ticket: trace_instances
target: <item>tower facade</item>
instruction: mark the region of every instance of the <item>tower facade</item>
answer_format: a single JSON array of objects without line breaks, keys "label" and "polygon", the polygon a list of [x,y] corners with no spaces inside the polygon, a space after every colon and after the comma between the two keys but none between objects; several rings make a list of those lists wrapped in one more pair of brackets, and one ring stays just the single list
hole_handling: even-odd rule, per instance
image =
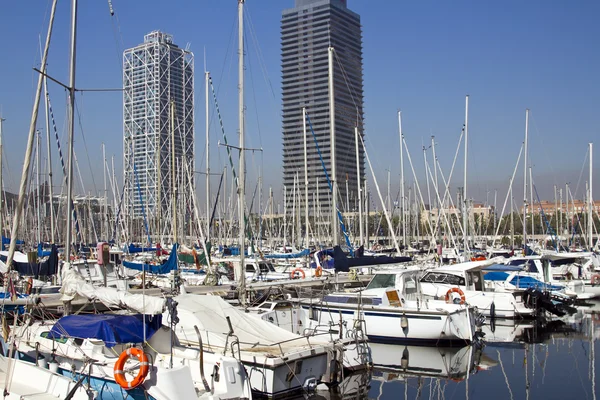
[{"label": "tower facade", "polygon": [[[356,167],[355,126],[363,135],[363,82],[362,59],[362,32],[359,15],[348,9],[346,0],[295,0],[295,8],[284,10],[281,19],[282,79],[283,183],[290,191],[295,180],[303,187],[305,182],[304,169],[303,107],[305,107],[316,136],[321,155],[328,173],[331,177],[331,155],[328,52],[330,46],[334,48],[333,71],[334,91],[336,176],[338,191],[338,208],[342,211],[352,211],[356,209],[357,181],[364,182],[364,150],[359,142],[359,172]],[[311,131],[307,126],[307,160],[310,203],[317,202],[323,212],[330,210],[331,192]]]},{"label": "tower facade", "polygon": [[[123,60],[124,176],[124,212],[135,219],[146,217],[150,234],[158,236],[173,234],[173,224],[180,230],[183,225],[174,223],[176,216],[184,220],[183,216],[190,208],[193,182],[194,166],[194,58],[191,52],[174,44],[172,36],[158,30],[145,35],[143,44],[124,51]],[[141,233],[138,225],[138,233],[145,237],[145,226]]]}]

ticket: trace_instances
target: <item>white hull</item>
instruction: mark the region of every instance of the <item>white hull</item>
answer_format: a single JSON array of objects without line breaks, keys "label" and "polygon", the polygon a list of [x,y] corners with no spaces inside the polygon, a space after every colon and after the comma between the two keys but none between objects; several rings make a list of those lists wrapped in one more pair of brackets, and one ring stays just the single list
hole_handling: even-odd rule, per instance
[{"label": "white hull", "polygon": [[[436,344],[456,342],[467,344],[472,342],[475,329],[473,311],[467,307],[449,304],[447,309],[439,308],[429,309],[426,302],[421,303],[420,308],[407,306],[403,307],[385,306],[369,306],[363,305],[359,311],[356,305],[327,302],[314,303],[302,302],[302,308],[307,311],[310,317],[305,326],[309,328],[316,328],[329,325],[333,330],[340,329],[340,318],[345,324],[341,323],[343,331],[347,327],[354,327],[357,321],[364,320],[364,331],[369,341],[374,342],[394,343],[395,342],[421,344]],[[407,326],[403,329],[402,322],[404,317]]]}]

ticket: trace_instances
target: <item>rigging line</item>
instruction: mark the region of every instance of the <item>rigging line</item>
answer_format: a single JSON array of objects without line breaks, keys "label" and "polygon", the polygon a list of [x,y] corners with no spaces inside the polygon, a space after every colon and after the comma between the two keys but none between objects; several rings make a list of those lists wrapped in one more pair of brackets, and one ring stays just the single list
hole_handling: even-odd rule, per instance
[{"label": "rigging line", "polygon": [[[247,19],[250,32],[250,37],[253,39],[254,45],[257,50],[257,56],[260,68],[263,73],[263,77],[269,87],[272,100],[276,100],[276,97],[272,82],[269,78],[269,76],[266,64],[260,44],[257,37],[253,22],[248,11],[247,5],[244,9]],[[276,114],[279,118],[280,116],[279,109],[275,106]]]},{"label": "rigging line", "polygon": [[113,33],[113,38],[115,42],[115,48],[117,61],[117,65],[118,65],[122,76],[123,72],[123,66],[122,59],[124,44],[120,23],[118,16],[115,12],[113,5],[111,0],[108,0],[108,3],[110,15],[111,25]]},{"label": "rigging line", "polygon": [[[259,147],[262,147],[262,140],[260,124],[260,119],[259,117],[256,96],[256,92],[252,71],[251,58],[249,57],[245,57],[248,61],[248,66],[250,83],[251,83],[252,94],[254,102],[254,109],[256,117],[256,121],[259,139]],[[247,49],[245,53],[248,53]],[[246,45],[247,47],[247,43],[245,43]]]},{"label": "rigging line", "polygon": [[[324,162],[318,143],[317,138],[315,133],[310,119],[307,112],[306,116],[315,144],[326,178],[330,191],[334,197],[335,195],[331,181]],[[342,214],[338,206],[336,210],[338,217],[339,223],[341,228],[347,245],[350,250],[352,256],[354,252],[351,244],[348,232],[346,230]]]},{"label": "rigging line", "polygon": [[[83,127],[81,113],[78,105],[76,101],[75,106],[78,118],[78,122],[85,150],[88,163],[90,170],[92,182],[94,189],[94,193],[98,194],[98,190],[96,184],[94,176],[94,170],[92,167],[91,161],[89,156],[89,152],[86,141]],[[83,181],[81,181],[82,189],[85,194],[85,189],[83,186]],[[79,99],[83,99],[83,95],[81,95]]]},{"label": "rigging line", "polygon": [[575,190],[573,193],[576,195],[577,195],[578,191],[582,178],[583,173],[586,167],[586,164],[588,164],[589,151],[589,147],[586,151],[586,154],[582,164],[582,168],[580,171],[580,173]]},{"label": "rigging line", "polygon": [[[58,153],[61,164],[63,176],[61,191],[62,196],[62,189],[66,184],[67,177],[66,168],[60,144],[60,142],[52,107],[50,100],[49,94],[47,94],[48,98],[48,108],[55,137],[58,149]],[[71,207],[73,211],[73,218],[75,225],[77,236],[81,242],[81,234],[78,221],[76,209],[74,206],[72,199],[71,201]]]}]

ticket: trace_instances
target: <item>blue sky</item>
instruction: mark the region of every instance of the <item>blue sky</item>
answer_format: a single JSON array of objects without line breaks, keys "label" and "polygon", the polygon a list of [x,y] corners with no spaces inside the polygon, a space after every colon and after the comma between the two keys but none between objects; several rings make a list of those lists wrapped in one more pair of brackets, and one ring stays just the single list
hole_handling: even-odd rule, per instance
[{"label": "blue sky", "polygon": [[[524,136],[525,108],[531,108],[530,143],[530,163],[541,197],[552,198],[552,185],[579,184],[577,197],[581,197],[587,176],[587,144],[594,141],[600,129],[599,54],[598,50],[600,3],[592,1],[434,1],[348,0],[349,8],[361,15],[363,34],[366,141],[381,187],[385,187],[386,170],[391,168],[395,193],[399,174],[397,109],[403,109],[403,127],[418,176],[423,177],[422,143],[429,144],[431,135],[436,136],[438,158],[448,175],[464,119],[464,95],[470,94],[469,194],[485,202],[487,191],[499,190],[498,203],[504,194]],[[121,52],[142,42],[144,34],[156,29],[171,33],[179,46],[188,46],[195,53],[197,170],[204,170],[204,50],[216,87],[229,142],[237,142],[237,70],[235,33],[237,16],[236,0],[170,1],[112,0],[116,16],[111,18],[106,0],[80,1],[77,71],[78,88],[121,88]],[[293,7],[293,0],[247,0],[247,52],[246,90],[248,146],[265,148],[263,155],[248,156],[248,193],[253,191],[259,169],[264,170],[265,194],[270,184],[279,192],[281,178],[280,21],[282,9]],[[39,36],[45,37],[50,1],[5,1],[0,18],[3,57],[0,63],[0,105],[4,119],[4,147],[9,169],[6,183],[13,191],[20,175],[37,75],[31,68],[40,64]],[[84,93],[77,98],[82,122],[77,124],[76,152],[87,192],[95,193],[102,188],[101,143],[106,143],[108,157],[114,154],[118,177],[122,169],[122,94],[117,93]],[[66,83],[68,76],[69,1],[60,0],[49,62],[49,74]],[[64,124],[66,96],[61,88],[51,83],[50,91],[63,148],[67,145]],[[212,170],[220,169],[225,162],[224,151],[212,146]],[[213,145],[221,138],[215,116],[210,120]],[[461,183],[463,153],[454,173],[453,187]],[[522,172],[518,172],[514,197],[522,198]],[[600,178],[595,180],[595,198],[600,198]]]}]

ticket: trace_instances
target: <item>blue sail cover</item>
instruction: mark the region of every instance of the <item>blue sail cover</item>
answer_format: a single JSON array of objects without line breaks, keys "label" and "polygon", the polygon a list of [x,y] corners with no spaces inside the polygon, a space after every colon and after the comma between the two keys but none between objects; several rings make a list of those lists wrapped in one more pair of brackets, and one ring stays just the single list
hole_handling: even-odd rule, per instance
[{"label": "blue sail cover", "polygon": [[[526,289],[530,288],[544,290],[551,290],[558,291],[563,289],[563,286],[559,285],[551,285],[538,280],[530,276],[523,276],[515,275],[510,281],[509,283],[520,289]],[[499,271],[495,271],[484,274],[484,280],[491,281],[504,281],[509,277],[508,273]]]},{"label": "blue sail cover", "polygon": [[147,252],[156,251],[160,249],[157,247],[140,247],[136,246],[133,244],[129,244],[129,246],[124,247],[123,251],[126,253],[134,253]]},{"label": "blue sail cover", "polygon": [[178,243],[174,244],[168,259],[162,264],[158,265],[141,263],[139,262],[123,261],[122,264],[124,267],[136,270],[143,271],[156,274],[167,274],[171,271],[176,270],[178,267],[177,253]]},{"label": "blue sail cover", "polygon": [[50,250],[44,250],[43,245],[42,243],[38,243],[37,253],[39,258],[40,257],[49,256],[51,252]]},{"label": "blue sail cover", "polygon": [[144,323],[146,326],[146,340],[150,338],[161,327],[162,321],[162,315],[141,315],[143,314],[129,315],[99,314],[90,314],[88,315],[71,315],[60,318],[54,325],[47,337],[50,339],[69,338],[90,339],[98,339],[104,341],[106,347],[113,347],[117,344],[135,343],[139,343],[143,342]]},{"label": "blue sail cover", "polygon": [[306,249],[302,251],[297,253],[277,254],[271,254],[265,255],[265,258],[270,259],[287,259],[304,257],[309,255],[310,253],[310,249]]}]

